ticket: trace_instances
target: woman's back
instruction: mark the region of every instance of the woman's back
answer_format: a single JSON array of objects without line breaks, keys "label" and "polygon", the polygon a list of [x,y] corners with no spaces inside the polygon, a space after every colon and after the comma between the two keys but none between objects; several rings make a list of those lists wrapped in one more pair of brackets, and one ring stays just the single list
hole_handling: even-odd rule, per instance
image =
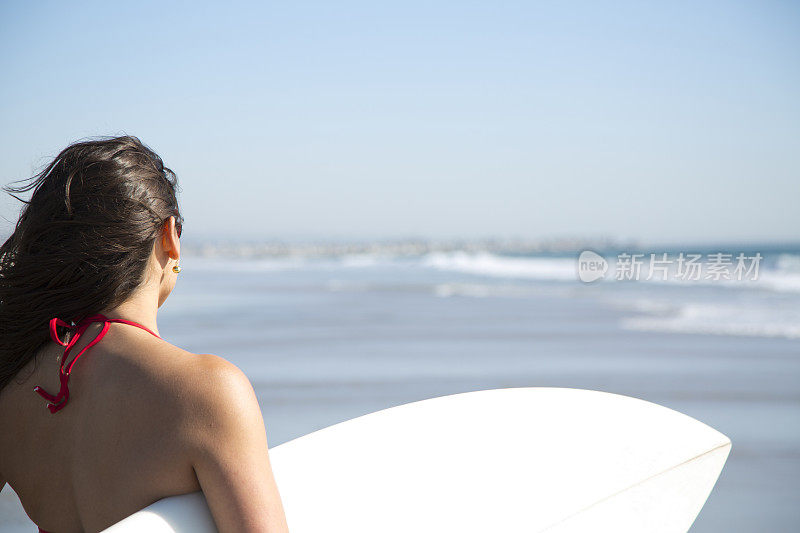
[{"label": "woman's back", "polygon": [[[54,343],[45,345],[34,366],[33,362],[0,395],[0,473],[16,491],[31,518],[44,529],[58,531],[100,530],[162,497],[201,490],[188,457],[192,439],[200,428],[191,427],[190,420],[199,421],[200,416],[191,413],[197,392],[211,390],[208,380],[213,377],[203,373],[213,356],[191,354],[130,325],[112,323],[105,337],[77,362],[69,379],[70,399],[64,409],[52,414],[46,407],[47,402],[33,391],[34,384],[49,390],[58,390],[58,358],[64,348]],[[102,323],[94,323],[89,328],[73,350],[79,351],[100,333]]]}]

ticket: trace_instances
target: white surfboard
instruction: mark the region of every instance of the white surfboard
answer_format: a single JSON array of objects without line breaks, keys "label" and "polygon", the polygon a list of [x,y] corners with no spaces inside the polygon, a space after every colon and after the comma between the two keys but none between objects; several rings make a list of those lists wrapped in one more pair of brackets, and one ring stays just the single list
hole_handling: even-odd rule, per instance
[{"label": "white surfboard", "polygon": [[[715,484],[730,451],[730,439],[709,426],[673,410],[638,399],[597,391],[551,388],[510,388],[455,394],[386,409],[320,430],[273,448],[271,460],[292,533],[342,532],[355,533],[396,532],[549,532],[680,533],[687,532]],[[171,533],[216,531],[201,492],[161,500],[106,530],[110,533]]]}]

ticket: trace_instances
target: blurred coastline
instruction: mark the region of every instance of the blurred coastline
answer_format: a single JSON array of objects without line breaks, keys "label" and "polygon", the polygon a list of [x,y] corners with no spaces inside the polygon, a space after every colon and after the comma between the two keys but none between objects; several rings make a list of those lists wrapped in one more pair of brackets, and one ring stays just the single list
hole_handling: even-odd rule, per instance
[{"label": "blurred coastline", "polygon": [[250,258],[279,257],[334,257],[358,254],[373,254],[383,256],[411,256],[437,252],[485,252],[503,255],[577,255],[580,251],[588,249],[603,252],[632,251],[673,252],[683,250],[731,250],[768,253],[800,253],[800,242],[765,242],[666,244],[645,243],[632,239],[564,237],[541,239],[498,237],[434,239],[426,238],[365,239],[359,240],[329,239],[253,239],[249,240],[213,239],[194,240],[190,239],[182,241],[183,250],[192,255],[207,257],[227,257]]}]

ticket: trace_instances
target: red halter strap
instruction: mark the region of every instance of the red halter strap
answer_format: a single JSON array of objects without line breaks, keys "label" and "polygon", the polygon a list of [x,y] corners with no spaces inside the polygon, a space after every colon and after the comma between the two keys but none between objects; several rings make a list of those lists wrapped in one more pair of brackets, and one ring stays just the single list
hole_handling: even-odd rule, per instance
[{"label": "red halter strap", "polygon": [[[111,322],[129,324],[140,328],[159,338],[161,337],[141,324],[123,319],[110,319],[101,314],[95,314],[84,318],[74,326],[58,318],[51,318],[49,325],[51,338],[59,344],[66,347],[59,368],[60,390],[55,396],[47,392],[38,385],[33,390],[48,401],[47,408],[54,414],[65,406],[69,397],[68,381],[71,370],[77,360],[90,348],[96,344],[104,337],[108,330]],[[99,334],[78,353],[65,368],[66,363],[71,350],[92,322],[103,322],[103,327]],[[57,325],[77,330],[68,343],[61,340],[57,333]]]}]

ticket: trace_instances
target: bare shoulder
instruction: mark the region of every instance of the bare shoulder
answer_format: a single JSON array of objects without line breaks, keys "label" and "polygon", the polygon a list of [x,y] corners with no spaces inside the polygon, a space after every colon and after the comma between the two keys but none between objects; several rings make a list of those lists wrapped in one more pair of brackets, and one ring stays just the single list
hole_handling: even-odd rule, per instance
[{"label": "bare shoulder", "polygon": [[255,436],[258,445],[266,447],[266,436],[260,409],[254,390],[248,378],[238,367],[221,357],[210,354],[201,354],[196,356],[196,372],[187,377],[187,394],[184,399],[191,407],[191,413],[187,418],[193,429],[189,436],[192,447],[201,456],[213,451],[222,444],[230,445],[232,439],[251,439]]},{"label": "bare shoulder", "polygon": [[211,354],[194,354],[192,360],[193,372],[184,376],[188,379],[205,384],[207,389],[200,400],[214,404],[220,399],[230,399],[237,396],[244,395],[248,396],[253,391],[249,380],[243,372],[236,366],[222,357]]},{"label": "bare shoulder", "polygon": [[191,408],[195,419],[210,415],[220,416],[225,415],[229,416],[255,400],[255,394],[248,378],[239,368],[222,357],[210,354],[192,354],[191,356],[175,362],[171,369],[170,378],[175,389],[181,392],[175,399]]},{"label": "bare shoulder", "polygon": [[257,407],[255,394],[247,377],[240,369],[222,357],[210,354],[196,354],[167,343],[158,343],[146,346],[146,351],[125,351],[109,357],[98,358],[76,374],[77,380],[88,379],[86,390],[94,396],[93,405],[104,405],[112,403],[125,410],[126,420],[138,414],[151,420],[149,427],[155,430],[159,429],[155,423],[159,421],[172,427],[173,435],[186,432],[198,424],[202,424],[210,417],[215,419],[218,425],[223,416],[232,417],[245,408]]},{"label": "bare shoulder", "polygon": [[[171,420],[187,437],[192,438],[202,435],[217,435],[228,428],[232,429],[254,419],[256,413],[262,424],[260,411],[252,385],[246,375],[236,366],[222,357],[211,354],[197,354],[177,349],[161,355],[148,357],[146,362],[133,364],[142,366],[133,369],[131,380],[138,384],[130,390],[139,390],[140,406],[148,411],[155,409],[172,413],[181,420]],[[147,398],[142,398],[143,391],[147,391]]]},{"label": "bare shoulder", "polygon": [[[115,389],[124,383],[123,389],[129,391],[133,403],[142,403],[144,407],[176,408],[194,417],[208,410],[217,411],[234,404],[254,398],[252,387],[246,375],[237,367],[222,357],[210,354],[196,354],[171,345],[161,346],[144,357],[139,356],[118,358],[114,363],[112,383]],[[103,372],[105,378],[113,372]]]}]

